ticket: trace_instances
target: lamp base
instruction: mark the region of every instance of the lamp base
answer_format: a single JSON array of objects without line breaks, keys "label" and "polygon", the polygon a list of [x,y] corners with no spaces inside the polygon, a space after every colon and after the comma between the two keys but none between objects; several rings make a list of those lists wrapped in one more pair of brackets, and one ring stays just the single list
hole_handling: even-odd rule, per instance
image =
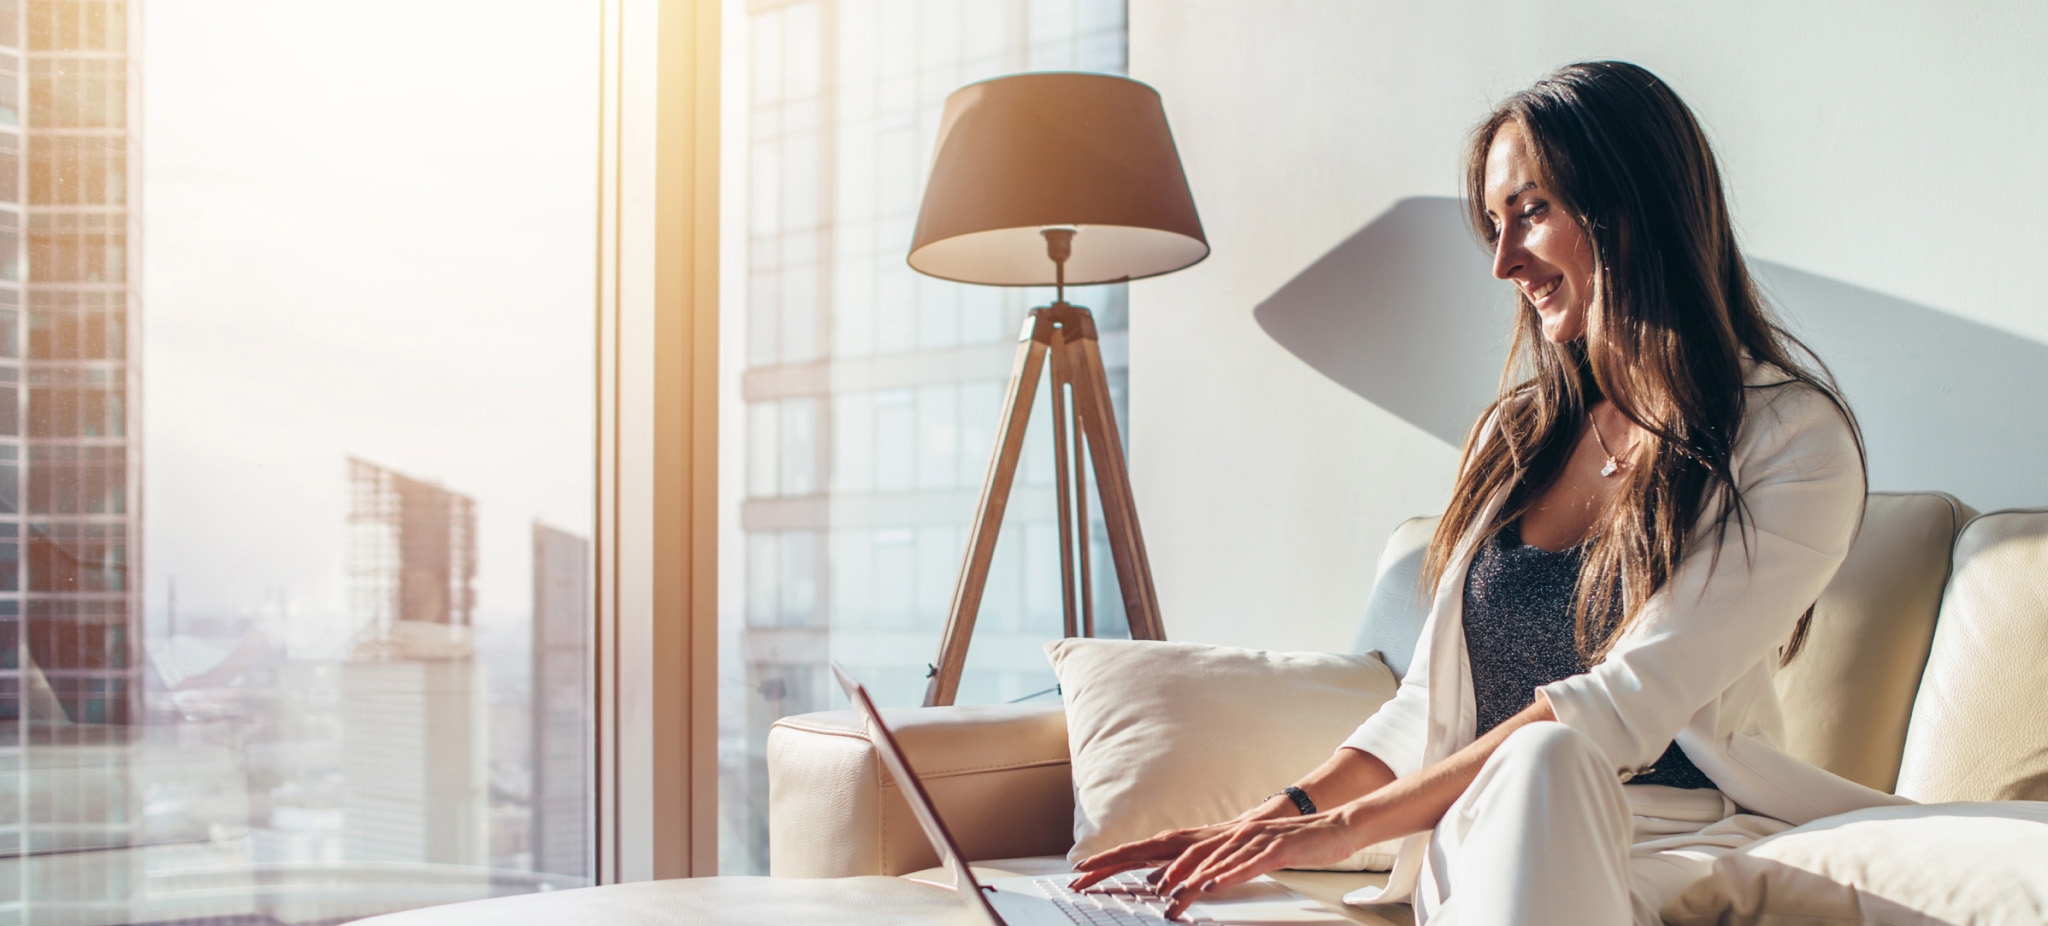
[{"label": "lamp base", "polygon": [[[1085,453],[1096,474],[1096,487],[1132,639],[1163,640],[1164,635],[1092,316],[1087,309],[1061,301],[1033,310],[1023,331],[1004,403],[1001,423],[964,556],[949,617],[924,700],[926,706],[948,705],[954,702],[1003,516],[1016,473],[1039,377],[1050,357],[1052,413],[1057,474],[1065,635],[1095,634],[1088,582]],[[1076,441],[1070,492],[1067,435]]]}]

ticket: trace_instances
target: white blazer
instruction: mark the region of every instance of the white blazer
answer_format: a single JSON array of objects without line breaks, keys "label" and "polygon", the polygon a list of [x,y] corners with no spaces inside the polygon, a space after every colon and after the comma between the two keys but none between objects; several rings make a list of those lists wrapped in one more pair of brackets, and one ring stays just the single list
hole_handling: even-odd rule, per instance
[{"label": "white blazer", "polygon": [[[1730,463],[1749,515],[1742,531],[1731,525],[1717,552],[1711,525],[1725,499],[1719,494],[1706,506],[1678,568],[1602,661],[1586,672],[1541,687],[1560,721],[1590,736],[1624,782],[1656,761],[1672,741],[1743,810],[1796,824],[1867,807],[1912,802],[1848,781],[1783,752],[1780,706],[1772,682],[1779,650],[1843,561],[1861,516],[1866,488],[1849,424],[1825,395],[1768,365],[1746,364],[1747,404]],[[1438,585],[1408,673],[1392,698],[1342,744],[1369,752],[1402,776],[1445,758],[1475,740],[1475,701],[1462,624],[1463,586],[1476,549],[1477,529],[1462,537]],[[1387,885],[1346,896],[1354,904],[1409,900],[1431,832],[1405,839]],[[1490,524],[1506,499],[1505,489],[1490,500],[1475,524]]]}]

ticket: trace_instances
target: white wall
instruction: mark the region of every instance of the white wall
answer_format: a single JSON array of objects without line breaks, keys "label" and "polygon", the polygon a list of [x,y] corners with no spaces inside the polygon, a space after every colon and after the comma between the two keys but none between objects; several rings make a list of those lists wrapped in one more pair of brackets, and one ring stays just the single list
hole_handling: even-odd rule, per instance
[{"label": "white wall", "polygon": [[1150,556],[1171,638],[1278,648],[1342,649],[1351,641],[1385,534],[1404,517],[1442,509],[1463,428],[1491,392],[1509,316],[1507,295],[1454,224],[1460,139],[1494,102],[1558,65],[1588,58],[1621,57],[1658,72],[1692,105],[1719,151],[1744,246],[1789,319],[1835,369],[1867,429],[1873,489],[1943,488],[1982,508],[2048,503],[2048,306],[2042,292],[2048,246],[2048,61],[2035,47],[2048,33],[2048,5],[2031,0],[1980,0],[1969,4],[1533,2],[1392,3],[1351,0],[1130,0],[1132,74],[1161,90],[1214,252],[1201,266],[1132,287],[1130,460]]}]

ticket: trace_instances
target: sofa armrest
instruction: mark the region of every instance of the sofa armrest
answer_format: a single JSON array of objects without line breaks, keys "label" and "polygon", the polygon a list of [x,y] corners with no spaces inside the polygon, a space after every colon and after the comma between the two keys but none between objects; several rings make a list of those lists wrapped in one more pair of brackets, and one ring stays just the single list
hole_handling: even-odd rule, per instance
[{"label": "sofa armrest", "polygon": [[[881,712],[968,860],[1064,854],[1072,845],[1073,800],[1065,715],[1060,704],[1039,704],[887,709]],[[767,735],[770,873],[779,877],[836,877],[903,874],[939,865],[938,857],[864,732],[857,712],[836,711],[797,715],[777,721]]]}]

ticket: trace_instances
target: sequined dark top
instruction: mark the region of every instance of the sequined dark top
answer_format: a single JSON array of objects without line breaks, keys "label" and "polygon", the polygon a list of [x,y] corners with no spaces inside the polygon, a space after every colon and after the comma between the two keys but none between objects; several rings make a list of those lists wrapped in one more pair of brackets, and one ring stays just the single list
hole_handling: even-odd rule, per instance
[{"label": "sequined dark top", "polygon": [[[1477,735],[1481,735],[1533,703],[1537,687],[1589,670],[1575,644],[1571,602],[1581,565],[1583,547],[1551,551],[1522,543],[1518,522],[1511,522],[1477,552],[1469,570],[1463,594],[1463,625],[1476,697]],[[1659,784],[1692,789],[1716,787],[1673,742],[1649,771],[1632,777],[1630,784]]]}]

